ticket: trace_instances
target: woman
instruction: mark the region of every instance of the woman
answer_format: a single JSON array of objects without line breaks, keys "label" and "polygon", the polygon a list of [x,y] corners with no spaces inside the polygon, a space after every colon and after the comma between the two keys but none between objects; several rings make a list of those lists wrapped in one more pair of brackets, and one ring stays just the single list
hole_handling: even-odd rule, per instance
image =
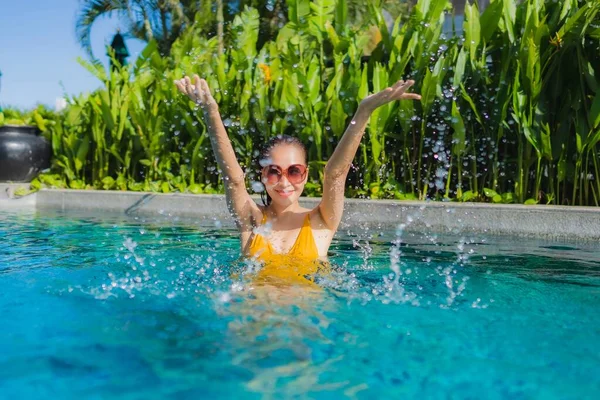
[{"label": "woman", "polygon": [[[313,209],[303,208],[298,202],[307,181],[307,156],[305,148],[299,140],[289,137],[279,137],[268,144],[262,155],[261,166],[261,177],[270,201],[263,206],[258,206],[250,196],[245,185],[244,173],[237,161],[234,151],[221,119],[217,105],[205,80],[195,75],[193,81],[188,76],[175,82],[177,88],[202,108],[218,166],[223,175],[227,204],[241,235],[241,246],[244,255],[254,257],[270,266],[286,264],[286,268],[276,268],[279,274],[288,270],[290,276],[302,276],[312,273],[311,261],[326,260],[329,247],[342,218],[344,200],[345,180],[371,114],[375,109],[392,101],[406,99],[419,101],[420,95],[406,92],[415,81],[399,81],[393,86],[362,100],[351,123],[348,127],[327,163],[324,172],[322,201]],[[261,270],[263,276],[276,272],[273,267]],[[293,267],[288,263],[290,259],[296,260]]]}]

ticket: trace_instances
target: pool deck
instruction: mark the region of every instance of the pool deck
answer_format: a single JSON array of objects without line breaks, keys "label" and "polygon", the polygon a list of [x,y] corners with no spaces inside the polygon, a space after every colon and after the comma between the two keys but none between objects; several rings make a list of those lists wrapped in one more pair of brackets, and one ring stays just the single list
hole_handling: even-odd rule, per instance
[{"label": "pool deck", "polygon": [[[526,236],[554,239],[585,240],[600,241],[600,207],[500,205],[477,203],[433,202],[347,199],[341,229],[358,226],[364,229],[401,228],[410,231],[422,231],[457,234],[479,233]],[[26,210],[74,212],[102,212],[132,216],[155,217],[159,219],[203,219],[207,221],[219,221],[225,225],[232,226],[232,220],[228,213],[223,195],[163,194],[151,193],[85,190],[69,190],[47,189],[19,198],[0,198],[0,210]],[[319,202],[318,198],[302,198],[301,203],[307,207],[313,207]]]},{"label": "pool deck", "polygon": [[0,183],[0,200],[11,199],[15,197],[14,192],[20,189],[28,190],[31,184],[28,183]]}]

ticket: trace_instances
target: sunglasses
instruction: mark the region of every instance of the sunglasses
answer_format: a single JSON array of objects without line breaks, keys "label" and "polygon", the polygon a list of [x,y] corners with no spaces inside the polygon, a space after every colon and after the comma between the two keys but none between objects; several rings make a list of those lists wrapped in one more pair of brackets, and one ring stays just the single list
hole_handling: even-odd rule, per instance
[{"label": "sunglasses", "polygon": [[293,184],[298,184],[302,182],[306,177],[307,171],[307,167],[303,165],[299,164],[294,164],[283,170],[280,166],[276,165],[271,165],[265,166],[262,170],[263,183],[267,183],[273,185],[279,182],[284,175],[285,175],[288,181]]}]

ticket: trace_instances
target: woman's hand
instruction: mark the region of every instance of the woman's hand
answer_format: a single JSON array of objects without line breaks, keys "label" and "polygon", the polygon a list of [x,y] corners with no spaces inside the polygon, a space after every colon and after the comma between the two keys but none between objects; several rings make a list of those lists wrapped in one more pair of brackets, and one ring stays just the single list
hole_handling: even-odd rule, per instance
[{"label": "woman's hand", "polygon": [[414,84],[413,80],[404,81],[400,80],[393,86],[368,96],[363,99],[360,104],[360,107],[370,112],[373,111],[379,107],[396,100],[402,100],[406,99],[415,100],[420,100],[421,96],[418,94],[405,92]]},{"label": "woman's hand", "polygon": [[217,104],[211,93],[207,83],[204,79],[200,79],[198,75],[194,75],[193,81],[187,76],[179,80],[175,80],[175,84],[179,90],[181,92],[186,95],[195,103],[199,105],[205,111],[213,107],[217,107]]}]

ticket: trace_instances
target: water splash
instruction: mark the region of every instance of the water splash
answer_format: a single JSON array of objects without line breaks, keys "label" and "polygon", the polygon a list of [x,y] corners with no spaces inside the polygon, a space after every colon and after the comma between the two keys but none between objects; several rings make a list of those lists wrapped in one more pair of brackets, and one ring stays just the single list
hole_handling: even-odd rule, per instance
[{"label": "water splash", "polygon": [[353,239],[353,247],[361,252],[362,264],[362,269],[367,270],[372,270],[373,266],[369,262],[371,256],[373,252],[373,248],[370,245],[367,239],[363,245],[360,239]]}]

